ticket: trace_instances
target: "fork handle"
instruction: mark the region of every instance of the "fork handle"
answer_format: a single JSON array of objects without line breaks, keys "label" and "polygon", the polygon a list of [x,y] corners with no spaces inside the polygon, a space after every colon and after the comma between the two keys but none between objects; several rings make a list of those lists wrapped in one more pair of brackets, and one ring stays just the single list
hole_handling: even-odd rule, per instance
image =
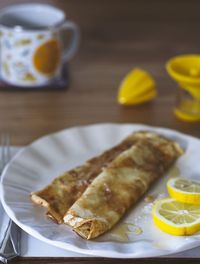
[{"label": "fork handle", "polygon": [[3,242],[1,243],[0,250],[0,261],[3,261],[1,262],[6,263],[13,258],[19,256],[20,252],[20,242],[21,232],[19,227],[10,219],[9,219],[7,228],[5,230]]}]

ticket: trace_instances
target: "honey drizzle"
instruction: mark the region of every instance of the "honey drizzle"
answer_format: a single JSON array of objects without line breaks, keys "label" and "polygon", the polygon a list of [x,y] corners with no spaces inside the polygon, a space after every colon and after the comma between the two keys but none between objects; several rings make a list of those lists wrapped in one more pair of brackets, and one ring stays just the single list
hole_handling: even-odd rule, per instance
[{"label": "honey drizzle", "polygon": [[130,241],[129,240],[129,238],[128,234],[131,234],[138,235],[142,234],[142,229],[139,227],[131,223],[123,223],[121,224],[116,227],[111,231],[111,235],[115,237],[121,241],[126,242]]}]

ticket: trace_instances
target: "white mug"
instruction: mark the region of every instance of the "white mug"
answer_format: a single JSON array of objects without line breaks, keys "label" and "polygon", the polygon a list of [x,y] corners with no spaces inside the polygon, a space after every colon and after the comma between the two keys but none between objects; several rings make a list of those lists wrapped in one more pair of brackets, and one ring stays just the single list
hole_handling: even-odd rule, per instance
[{"label": "white mug", "polygon": [[[0,10],[0,72],[2,80],[14,86],[27,87],[35,87],[46,86],[53,80],[60,77],[62,70],[63,64],[72,58],[76,51],[79,43],[79,31],[76,24],[66,19],[65,12],[50,5],[38,4],[21,4],[7,7]],[[70,30],[72,33],[71,41],[68,48],[64,48],[63,35],[65,30]]]}]

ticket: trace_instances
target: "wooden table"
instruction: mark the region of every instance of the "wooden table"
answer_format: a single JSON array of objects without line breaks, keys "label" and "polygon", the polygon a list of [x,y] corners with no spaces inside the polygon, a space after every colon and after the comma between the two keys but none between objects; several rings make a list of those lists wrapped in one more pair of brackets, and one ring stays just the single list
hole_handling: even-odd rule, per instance
[{"label": "wooden table", "polygon": [[[70,82],[67,89],[60,91],[56,90],[48,91],[0,91],[0,131],[7,131],[12,133],[12,143],[16,145],[26,145],[41,136],[65,128],[73,126],[104,122],[133,123],[140,123],[172,128],[200,138],[200,123],[186,123],[176,119],[173,113],[173,108],[175,101],[176,85],[168,76],[165,69],[165,64],[168,59],[178,54],[189,53],[198,53],[200,37],[199,30],[200,18],[199,14],[200,2],[193,0],[172,1],[162,0],[110,0],[106,1],[90,0],[53,0],[49,1],[39,1],[51,3],[65,10],[69,19],[73,20],[80,26],[82,38],[79,51],[75,57],[70,63]],[[116,98],[119,84],[126,73],[134,67],[140,67],[150,72],[156,80],[158,92],[158,97],[151,102],[139,106],[123,107],[118,104]],[[165,263],[168,259],[129,260],[121,261],[100,259],[96,260],[64,259],[21,259],[17,263],[103,263]],[[179,263],[197,263],[198,260],[176,260],[169,261]],[[17,2],[14,0],[1,0],[0,7]]]}]

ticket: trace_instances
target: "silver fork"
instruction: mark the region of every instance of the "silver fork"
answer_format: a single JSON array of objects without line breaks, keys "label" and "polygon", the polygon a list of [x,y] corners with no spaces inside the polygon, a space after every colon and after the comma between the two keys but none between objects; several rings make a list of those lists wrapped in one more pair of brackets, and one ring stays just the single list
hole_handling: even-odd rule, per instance
[{"label": "silver fork", "polygon": [[[0,211],[1,216],[0,217],[2,222],[0,228],[0,259],[3,263],[7,263],[9,260],[19,256],[20,252],[20,233],[21,235],[20,229],[7,215],[4,210],[2,206],[0,205],[1,206]],[[5,134],[1,136],[1,142],[2,148],[1,148],[0,169],[0,178],[5,167],[11,159],[10,142],[10,138],[8,134]]]}]

